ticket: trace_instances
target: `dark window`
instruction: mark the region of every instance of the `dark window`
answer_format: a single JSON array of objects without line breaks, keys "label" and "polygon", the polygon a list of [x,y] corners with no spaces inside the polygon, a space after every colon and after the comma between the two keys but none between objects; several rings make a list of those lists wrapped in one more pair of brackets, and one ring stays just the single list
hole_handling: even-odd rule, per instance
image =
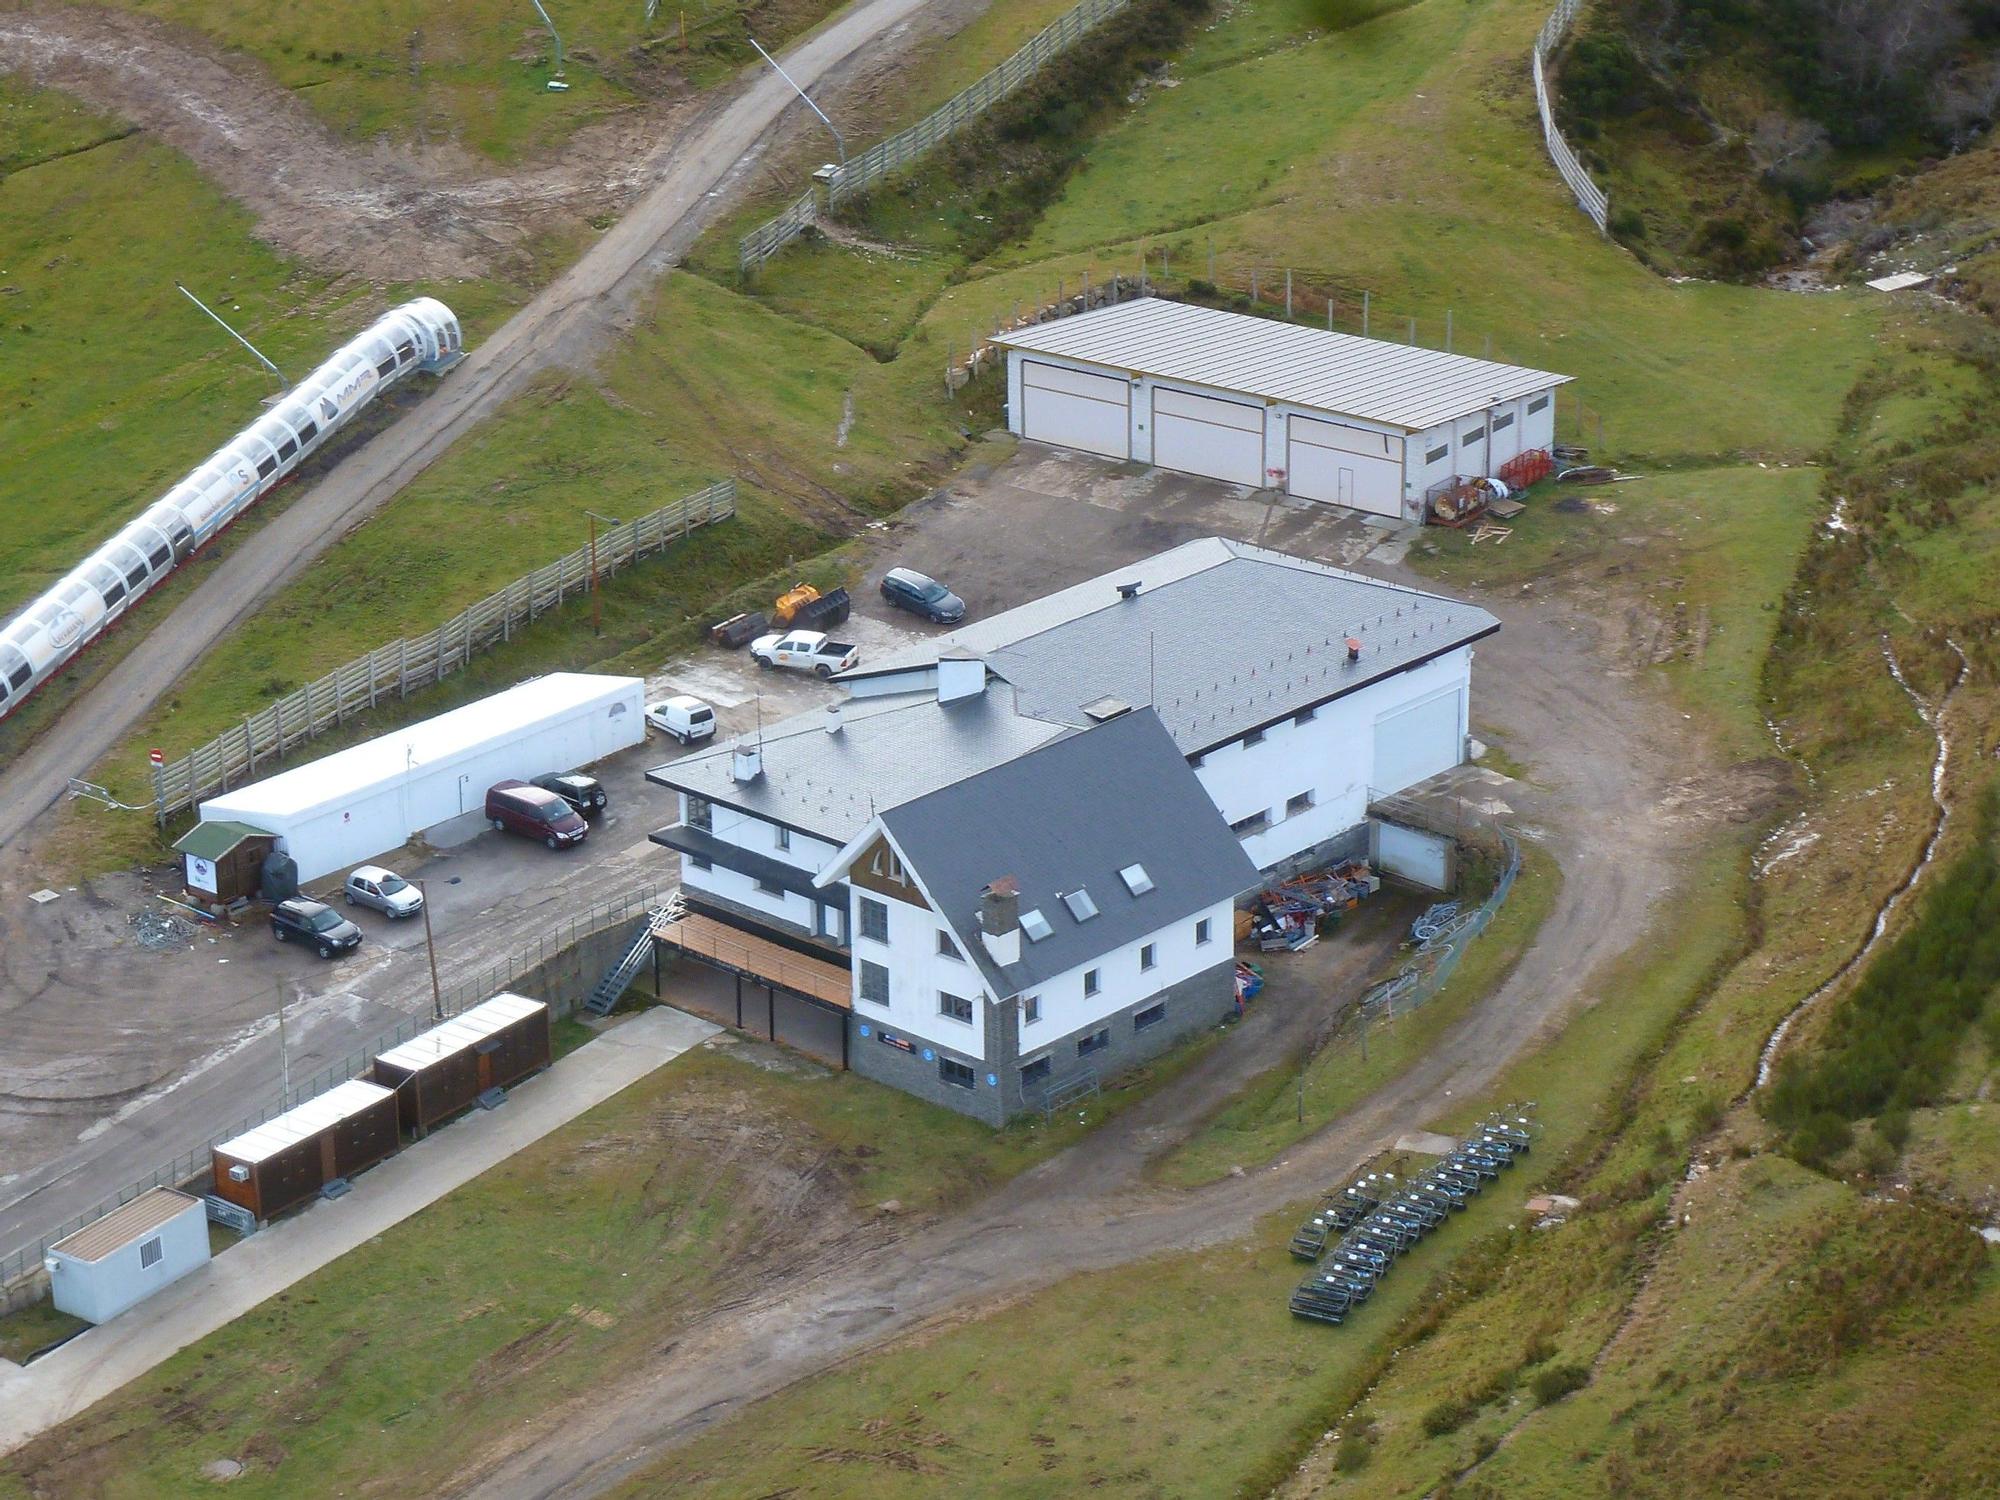
[{"label": "dark window", "polygon": [[1166,1017],[1166,1003],[1161,1001],[1133,1015],[1133,1024],[1135,1031],[1142,1031],[1163,1021]]},{"label": "dark window", "polygon": [[690,854],[685,857],[694,868],[704,871],[712,871],[713,867],[711,860],[702,856]]},{"label": "dark window", "polygon": [[1550,398],[1545,395],[1534,398],[1528,403],[1527,412],[1531,414],[1537,413],[1548,408]]},{"label": "dark window", "polygon": [[971,1000],[946,992],[939,992],[939,1013],[951,1019],[970,1024],[973,1019],[973,1006]]},{"label": "dark window", "polygon": [[1303,725],[1314,720],[1317,715],[1317,709],[1310,707],[1298,712],[1294,717],[1294,724]]},{"label": "dark window", "polygon": [[1287,804],[1287,816],[1295,816],[1312,809],[1315,804],[1314,792],[1309,790],[1288,798]]},{"label": "dark window", "polygon": [[1205,945],[1211,941],[1211,924],[1210,919],[1204,918],[1198,920],[1195,925],[1195,945]]},{"label": "dark window", "polygon": [[278,459],[274,456],[268,456],[259,462],[257,466],[257,473],[260,478],[267,478],[277,469]]},{"label": "dark window", "polygon": [[1085,996],[1094,996],[1100,992],[1100,971],[1096,969],[1086,970],[1083,976],[1083,992]]},{"label": "dark window", "polygon": [[889,973],[885,966],[863,959],[860,965],[860,994],[862,999],[877,1004],[887,1006],[890,1002],[890,988]]},{"label": "dark window", "polygon": [[143,559],[128,570],[126,576],[128,584],[135,589],[146,576],[149,568]]},{"label": "dark window", "polygon": [[1157,960],[1156,945],[1149,943],[1141,947],[1139,954],[1139,966],[1141,971],[1149,971],[1156,967]]},{"label": "dark window", "polygon": [[377,375],[385,377],[393,374],[396,364],[395,358],[392,356],[380,362],[376,367]]},{"label": "dark window", "polygon": [[163,1258],[163,1237],[157,1236],[142,1242],[140,1248],[141,1268],[148,1268],[159,1263]]},{"label": "dark window", "polygon": [[782,896],[786,894],[783,888],[770,882],[766,878],[758,877],[755,883],[756,889],[761,893],[777,896]]},{"label": "dark window", "polygon": [[963,956],[948,931],[940,929],[937,934],[937,941],[938,951],[940,955],[963,961]]},{"label": "dark window", "polygon": [[307,421],[298,428],[299,441],[302,445],[310,443],[318,434],[318,425],[311,421]]},{"label": "dark window", "polygon": [[1231,829],[1240,839],[1262,831],[1269,826],[1268,810],[1261,810],[1251,815],[1231,823]]},{"label": "dark window", "polygon": [[406,363],[415,357],[417,351],[414,342],[407,341],[397,346],[395,352],[398,361]]},{"label": "dark window", "polygon": [[1426,464],[1437,464],[1446,461],[1449,456],[1449,448],[1448,444],[1426,451]]},{"label": "dark window", "polygon": [[1513,413],[1507,413],[1495,417],[1492,424],[1494,431],[1499,431],[1512,425],[1515,419]]},{"label": "dark window", "polygon": [[775,830],[774,836],[775,848],[788,851],[791,847],[791,832],[787,827],[777,826]]},{"label": "dark window", "polygon": [[1107,1027],[1079,1039],[1075,1045],[1079,1057],[1090,1055],[1109,1046],[1110,1040],[1110,1033]]},{"label": "dark window", "polygon": [[859,900],[860,935],[875,942],[888,943],[886,903],[863,896]]},{"label": "dark window", "polygon": [[1039,1022],[1041,1015],[1041,1004],[1039,996],[1029,996],[1023,998],[1021,1002],[1022,1024],[1033,1024]]},{"label": "dark window", "polygon": [[1461,438],[1461,447],[1468,447],[1484,442],[1486,434],[1483,428],[1464,434]]},{"label": "dark window", "polygon": [[1243,743],[1246,748],[1263,742],[1265,736],[1263,730],[1254,730],[1244,736]]},{"label": "dark window", "polygon": [[942,1082],[957,1087],[969,1089],[975,1087],[976,1077],[974,1070],[971,1066],[953,1059],[940,1057],[939,1062],[939,1075]]},{"label": "dark window", "polygon": [[712,804],[706,799],[690,795],[687,799],[687,807],[686,822],[690,828],[712,832],[713,828]]},{"label": "dark window", "polygon": [[1034,1087],[1047,1081],[1052,1071],[1051,1060],[1048,1056],[1043,1056],[1023,1066],[1020,1072],[1021,1085],[1024,1090]]},{"label": "dark window", "polygon": [[280,460],[290,460],[297,451],[298,446],[295,440],[287,439],[279,445],[278,456]]}]

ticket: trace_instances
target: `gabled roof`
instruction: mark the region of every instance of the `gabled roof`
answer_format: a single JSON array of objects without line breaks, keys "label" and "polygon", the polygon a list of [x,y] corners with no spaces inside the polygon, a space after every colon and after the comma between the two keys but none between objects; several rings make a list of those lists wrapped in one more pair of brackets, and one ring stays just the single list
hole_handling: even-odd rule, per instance
[{"label": "gabled roof", "polygon": [[[1106,696],[1154,707],[1184,755],[1198,753],[1482,638],[1500,628],[1495,616],[1470,604],[1239,542],[1213,537],[1194,541],[936,638],[866,671],[841,674],[837,683],[919,666],[952,649],[975,652],[1014,689],[1020,712],[1081,729],[1094,722],[1085,707]],[[1349,663],[1343,643],[1349,636],[1361,642],[1359,661]],[[1121,598],[1119,584],[1139,584],[1135,598]]]},{"label": "gabled roof", "polygon": [[992,342],[1004,346],[1296,405],[1418,432],[1504,401],[1549,390],[1573,378],[1559,374],[1189,304],[1146,298],[998,335]]},{"label": "gabled roof", "polygon": [[[1253,888],[1259,874],[1155,714],[1140,710],[1061,739],[972,777],[885,811],[878,820],[996,996],[1010,996]],[[979,911],[983,888],[1004,876],[1018,882],[1021,911],[1039,910],[1053,930],[1039,943],[1022,938],[1020,962],[1001,970],[980,938]],[[1134,896],[1119,872],[1143,864],[1152,888]],[[1064,897],[1086,890],[1097,914],[1079,922]]]},{"label": "gabled roof", "polygon": [[761,730],[762,775],[745,784],[732,776],[733,743],[678,759],[647,772],[647,779],[842,845],[878,812],[1011,759],[1069,731],[1063,724],[1019,715],[1004,687],[990,683],[986,693],[941,706],[932,692],[903,693],[844,703],[839,734],[826,733],[827,712],[812,710]]},{"label": "gabled roof", "polygon": [[212,862],[220,859],[249,838],[274,838],[268,831],[241,822],[220,820],[200,822],[172,846],[175,852],[192,855]]}]

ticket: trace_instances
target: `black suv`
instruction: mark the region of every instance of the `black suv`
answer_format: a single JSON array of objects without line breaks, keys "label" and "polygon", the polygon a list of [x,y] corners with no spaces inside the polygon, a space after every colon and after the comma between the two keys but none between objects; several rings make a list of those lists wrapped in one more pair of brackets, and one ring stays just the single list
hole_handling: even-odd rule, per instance
[{"label": "black suv", "polygon": [[891,604],[939,624],[954,624],[964,619],[967,609],[962,599],[936,580],[914,570],[899,567],[890,570],[881,581],[881,593]]},{"label": "black suv", "polygon": [[307,898],[295,898],[278,903],[272,910],[271,923],[274,936],[281,942],[297,939],[314,945],[320,956],[328,959],[357,947],[363,937],[360,929],[329,906]]},{"label": "black suv", "polygon": [[580,773],[551,773],[533,778],[531,785],[556,794],[585,818],[596,816],[607,806],[608,798],[601,783],[594,777]]}]

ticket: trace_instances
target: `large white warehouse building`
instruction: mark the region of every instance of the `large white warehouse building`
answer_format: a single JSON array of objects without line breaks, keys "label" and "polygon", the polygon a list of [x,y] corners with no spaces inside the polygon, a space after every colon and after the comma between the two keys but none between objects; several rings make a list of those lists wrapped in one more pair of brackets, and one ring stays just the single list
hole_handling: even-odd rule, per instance
[{"label": "large white warehouse building", "polygon": [[511,689],[204,802],[199,810],[202,822],[237,822],[276,836],[278,849],[294,859],[303,882],[394,850],[415,834],[483,806],[486,790],[496,782],[582,766],[642,742],[645,736],[641,678],[558,672],[519,684]]},{"label": "large white warehouse building", "polygon": [[1427,488],[1455,476],[1498,474],[1506,462],[1554,441],[1555,392],[1568,376],[1149,297],[1003,335],[994,341],[1008,350],[1008,426],[1024,438],[1353,508],[1392,519],[1421,519]]}]

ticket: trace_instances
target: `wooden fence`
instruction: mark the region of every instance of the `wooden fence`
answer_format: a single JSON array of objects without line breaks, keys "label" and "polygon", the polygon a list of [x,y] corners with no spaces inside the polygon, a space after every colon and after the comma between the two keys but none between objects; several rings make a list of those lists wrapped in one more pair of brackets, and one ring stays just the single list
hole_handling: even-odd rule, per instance
[{"label": "wooden fence", "polygon": [[[511,639],[512,631],[591,587],[594,552],[587,546],[509,584],[422,637],[397,640],[353,660],[283,698],[204,745],[154,771],[154,800],[157,821],[194,806],[201,797],[256,777],[297,746],[379,704],[433,684],[464,666],[474,654]],[[607,579],[625,566],[735,512],[735,479],[725,479],[635,520],[612,527],[596,538],[594,563],[598,577]]]},{"label": "wooden fence", "polygon": [[1561,0],[1538,34],[1532,53],[1533,81],[1546,147],[1560,175],[1571,190],[1579,207],[1603,233],[1608,221],[1608,195],[1594,183],[1556,125],[1546,75],[1548,58],[1562,44],[1584,0]]}]

